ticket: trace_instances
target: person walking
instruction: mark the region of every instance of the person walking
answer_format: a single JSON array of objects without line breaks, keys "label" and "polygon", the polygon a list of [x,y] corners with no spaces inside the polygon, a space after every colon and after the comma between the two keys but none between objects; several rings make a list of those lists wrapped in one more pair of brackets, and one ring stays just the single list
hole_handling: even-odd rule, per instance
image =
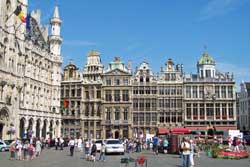
[{"label": "person walking", "polygon": [[97,147],[95,143],[95,141],[93,141],[93,144],[91,148],[91,158],[94,163],[96,161],[96,157]]},{"label": "person walking", "polygon": [[188,137],[184,137],[183,140],[183,142],[181,144],[182,153],[183,161],[183,167],[189,167],[190,159],[190,149],[191,149],[190,145],[188,141]]},{"label": "person walking", "polygon": [[154,136],[153,139],[153,151],[155,155],[158,155],[158,148],[159,140],[157,136]]},{"label": "person walking", "polygon": [[99,161],[103,161],[104,163],[105,159],[105,152],[106,148],[104,143],[102,143],[101,146],[100,154]]},{"label": "person walking", "polygon": [[73,138],[72,137],[68,144],[70,148],[70,155],[73,156],[75,144],[75,142]]}]

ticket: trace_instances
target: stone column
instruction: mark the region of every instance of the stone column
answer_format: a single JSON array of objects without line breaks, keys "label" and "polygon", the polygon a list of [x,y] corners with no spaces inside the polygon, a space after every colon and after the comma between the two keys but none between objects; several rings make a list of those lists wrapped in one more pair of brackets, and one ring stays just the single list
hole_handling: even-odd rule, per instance
[{"label": "stone column", "polygon": [[96,139],[96,121],[94,121],[94,129],[93,138]]}]

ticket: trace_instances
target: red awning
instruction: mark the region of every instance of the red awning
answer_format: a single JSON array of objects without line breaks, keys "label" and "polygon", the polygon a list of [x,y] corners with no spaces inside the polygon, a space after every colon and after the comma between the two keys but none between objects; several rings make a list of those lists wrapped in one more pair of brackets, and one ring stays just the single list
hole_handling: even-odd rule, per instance
[{"label": "red awning", "polygon": [[190,130],[186,128],[172,128],[171,131],[171,133],[176,134],[186,134],[190,133]]},{"label": "red awning", "polygon": [[237,130],[237,127],[235,126],[215,126],[215,129],[218,130],[225,130],[223,131],[232,130]]},{"label": "red awning", "polygon": [[192,130],[196,131],[194,130],[207,130],[207,127],[203,126],[195,126],[191,127],[185,127],[188,129],[192,131]]},{"label": "red awning", "polygon": [[169,133],[169,129],[167,128],[158,128],[158,134],[165,134]]}]

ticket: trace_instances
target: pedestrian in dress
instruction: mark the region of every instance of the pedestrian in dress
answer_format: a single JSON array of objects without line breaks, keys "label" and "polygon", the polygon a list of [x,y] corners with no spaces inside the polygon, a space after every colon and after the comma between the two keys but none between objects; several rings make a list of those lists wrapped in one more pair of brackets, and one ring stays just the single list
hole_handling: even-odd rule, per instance
[{"label": "pedestrian in dress", "polygon": [[41,154],[42,144],[39,138],[36,142],[36,156],[40,156]]},{"label": "pedestrian in dress", "polygon": [[15,158],[16,142],[15,140],[11,142],[13,143],[10,144],[9,153],[10,151],[10,160],[14,160]]}]

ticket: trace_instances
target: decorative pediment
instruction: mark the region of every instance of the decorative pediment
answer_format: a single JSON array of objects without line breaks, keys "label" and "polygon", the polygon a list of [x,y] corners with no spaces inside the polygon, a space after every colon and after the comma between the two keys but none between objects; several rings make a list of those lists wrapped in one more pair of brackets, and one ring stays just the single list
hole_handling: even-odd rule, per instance
[{"label": "decorative pediment", "polygon": [[103,74],[106,75],[131,75],[129,72],[121,70],[122,69],[115,69],[113,70],[107,71]]}]

